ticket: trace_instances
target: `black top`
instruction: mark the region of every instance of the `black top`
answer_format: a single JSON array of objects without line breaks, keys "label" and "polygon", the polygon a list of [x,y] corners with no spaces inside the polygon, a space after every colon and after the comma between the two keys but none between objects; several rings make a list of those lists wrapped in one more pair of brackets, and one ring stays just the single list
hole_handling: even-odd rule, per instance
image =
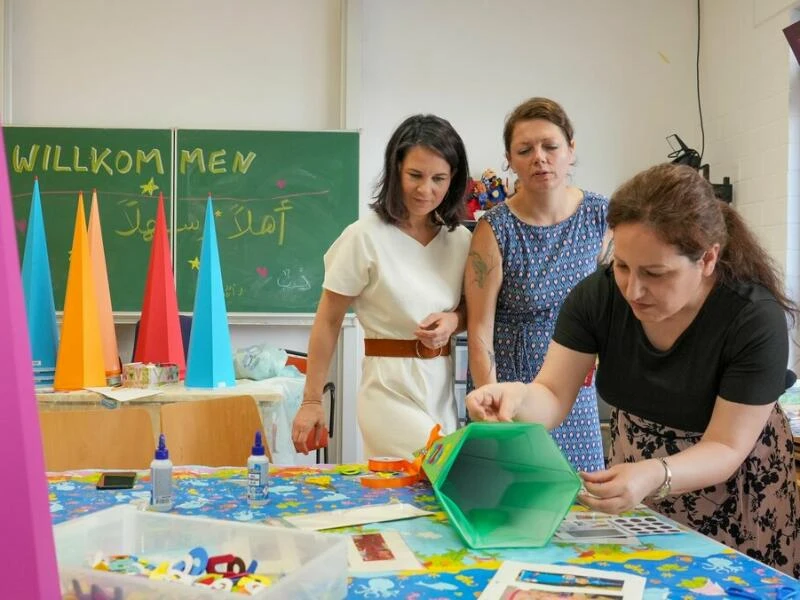
[{"label": "black top", "polygon": [[717,396],[742,404],[761,405],[773,402],[783,393],[788,355],[788,332],[785,312],[765,288],[756,284],[717,285],[711,292],[694,320],[669,350],[661,351],[651,345],[641,325],[615,283],[612,266],[601,268],[578,284],[568,296],[561,310],[553,337],[556,342],[575,351],[598,354],[597,389],[600,396],[611,405],[657,423],[688,431],[703,432],[707,427]]}]

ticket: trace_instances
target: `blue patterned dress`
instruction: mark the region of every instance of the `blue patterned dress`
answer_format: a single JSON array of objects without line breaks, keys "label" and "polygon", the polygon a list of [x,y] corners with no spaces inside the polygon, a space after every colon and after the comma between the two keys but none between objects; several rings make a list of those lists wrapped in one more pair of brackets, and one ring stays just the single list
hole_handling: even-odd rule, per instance
[{"label": "blue patterned dress", "polygon": [[[566,220],[550,226],[529,225],[518,219],[503,202],[483,216],[494,232],[503,260],[503,280],[497,301],[494,329],[494,346],[498,381],[532,381],[542,366],[560,308],[569,291],[582,279],[595,270],[605,232],[608,201],[604,196],[585,191],[583,200],[575,212]],[[575,469],[593,471],[605,468],[594,382],[582,387],[572,411],[561,425],[550,432]],[[470,377],[467,388],[473,388]]]}]

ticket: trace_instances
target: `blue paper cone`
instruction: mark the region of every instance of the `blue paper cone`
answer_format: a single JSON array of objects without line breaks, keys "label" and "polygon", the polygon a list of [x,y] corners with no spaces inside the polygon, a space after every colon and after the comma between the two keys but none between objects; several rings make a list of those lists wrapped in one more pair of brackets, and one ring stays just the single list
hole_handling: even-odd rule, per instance
[{"label": "blue paper cone", "polygon": [[27,229],[22,269],[22,278],[32,355],[33,367],[37,372],[49,374],[49,382],[41,381],[52,386],[52,377],[56,364],[58,345],[58,330],[45,232],[38,179],[35,179]]},{"label": "blue paper cone", "polygon": [[216,233],[212,200],[210,195],[208,199],[200,258],[200,264],[195,295],[193,319],[189,347],[185,383],[186,387],[208,388],[234,386],[235,382],[232,351]]}]

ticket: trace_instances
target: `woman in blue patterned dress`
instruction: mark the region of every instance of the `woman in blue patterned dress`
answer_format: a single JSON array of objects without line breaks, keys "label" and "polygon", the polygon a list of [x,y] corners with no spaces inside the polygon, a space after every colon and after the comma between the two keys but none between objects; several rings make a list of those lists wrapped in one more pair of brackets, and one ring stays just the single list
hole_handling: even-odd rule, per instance
[{"label": "woman in blue patterned dress", "polygon": [[[606,242],[608,200],[604,197],[568,184],[569,170],[574,163],[575,145],[572,126],[564,110],[557,102],[544,98],[532,98],[517,107],[506,120],[504,134],[506,157],[520,184],[519,190],[508,201],[493,208],[480,220],[474,231],[465,273],[465,293],[467,305],[469,366],[468,388],[504,381],[532,382],[542,365],[562,303],[569,292],[577,283],[596,269],[599,256]],[[590,373],[568,418],[551,433],[574,467],[583,471],[595,471],[605,468],[594,383]]]}]

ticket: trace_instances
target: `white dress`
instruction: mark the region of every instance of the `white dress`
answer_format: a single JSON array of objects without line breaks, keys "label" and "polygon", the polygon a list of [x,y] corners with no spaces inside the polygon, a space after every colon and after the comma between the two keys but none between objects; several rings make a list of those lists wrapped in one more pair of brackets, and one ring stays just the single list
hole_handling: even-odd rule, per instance
[{"label": "white dress", "polygon": [[[443,227],[426,247],[395,226],[384,223],[371,209],[368,214],[346,228],[325,254],[325,289],[343,295],[357,297],[352,307],[365,331],[365,338],[414,339],[414,332],[420,322],[431,313],[455,310],[461,299],[464,270],[470,242],[470,232],[461,225],[451,232]],[[457,428],[457,415],[454,394],[452,356],[429,359],[366,356],[362,368],[362,382],[358,393],[357,412],[366,456],[396,456],[410,458],[413,452],[424,446],[434,425],[440,424],[445,435]]]}]

